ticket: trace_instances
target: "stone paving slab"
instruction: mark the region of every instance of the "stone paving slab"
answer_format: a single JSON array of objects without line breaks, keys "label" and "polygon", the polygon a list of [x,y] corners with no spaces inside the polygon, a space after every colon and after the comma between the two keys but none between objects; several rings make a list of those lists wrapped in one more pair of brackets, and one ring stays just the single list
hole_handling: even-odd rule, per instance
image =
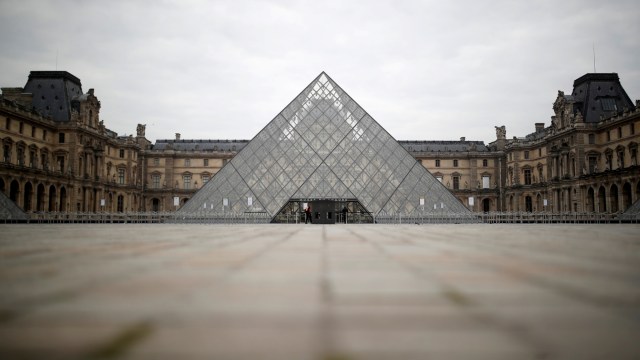
[{"label": "stone paving slab", "polygon": [[164,224],[0,224],[0,359],[306,359],[329,360],[379,359],[640,359],[640,225],[531,224],[407,225],[203,225]]}]

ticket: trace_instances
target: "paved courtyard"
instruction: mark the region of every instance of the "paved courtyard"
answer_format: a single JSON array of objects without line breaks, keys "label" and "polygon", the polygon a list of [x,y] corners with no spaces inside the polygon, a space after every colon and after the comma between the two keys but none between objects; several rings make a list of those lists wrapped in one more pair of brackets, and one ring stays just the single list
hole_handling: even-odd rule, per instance
[{"label": "paved courtyard", "polygon": [[295,359],[338,360],[371,359],[640,359],[640,226],[636,225],[309,225],[37,225],[0,225],[0,359]]}]

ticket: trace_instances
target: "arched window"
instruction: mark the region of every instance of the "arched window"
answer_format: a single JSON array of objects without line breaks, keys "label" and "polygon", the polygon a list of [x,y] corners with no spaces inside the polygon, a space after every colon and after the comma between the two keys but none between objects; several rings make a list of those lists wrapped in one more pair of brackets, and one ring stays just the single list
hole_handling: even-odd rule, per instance
[{"label": "arched window", "polygon": [[619,208],[618,197],[618,189],[617,185],[613,184],[610,189],[610,202],[611,208],[610,212],[614,213],[618,212]]},{"label": "arched window", "polygon": [[528,212],[532,212],[533,210],[533,204],[532,197],[530,196],[526,196],[525,199],[525,210]]},{"label": "arched window", "polygon": [[591,212],[595,212],[595,193],[594,189],[590,187],[588,190],[587,195],[587,211]]},{"label": "arched window", "polygon": [[124,208],[124,196],[122,195],[118,195],[117,200],[117,212],[123,212]]},{"label": "arched window", "polygon": [[20,191],[20,187],[18,181],[14,180],[13,180],[10,185],[10,189],[9,196],[10,200],[17,204],[18,200],[19,193]]},{"label": "arched window", "polygon": [[604,187],[605,186],[601,186],[598,191],[598,212],[599,212],[603,213],[607,211],[606,200],[606,191]]},{"label": "arched window", "polygon": [[632,187],[630,183],[626,182],[623,186],[623,191],[622,189],[623,195],[623,199],[622,210],[624,211],[628,209],[632,204]]},{"label": "arched window", "polygon": [[67,203],[66,205],[67,199],[67,194],[65,186],[60,189],[60,196],[59,207],[59,211],[66,211],[67,209]]},{"label": "arched window", "polygon": [[52,184],[49,188],[49,204],[48,211],[56,211],[56,200],[57,196],[56,191],[56,187],[53,185]]},{"label": "arched window", "polygon": [[484,198],[482,202],[483,212],[489,212],[491,207],[491,200],[487,198]]}]

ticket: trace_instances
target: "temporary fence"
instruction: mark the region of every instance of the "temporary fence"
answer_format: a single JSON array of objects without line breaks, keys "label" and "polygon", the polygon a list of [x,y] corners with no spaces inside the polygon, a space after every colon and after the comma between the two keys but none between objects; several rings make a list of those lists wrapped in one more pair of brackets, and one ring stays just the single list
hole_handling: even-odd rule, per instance
[{"label": "temporary fence", "polygon": [[[486,213],[441,213],[407,214],[398,213],[392,214],[379,214],[375,216],[368,214],[348,214],[346,221],[342,218],[338,219],[337,224],[364,224],[368,223],[381,224],[455,224],[478,223],[496,224],[561,223],[640,223],[640,214],[606,213],[572,212],[488,212]],[[265,224],[273,221],[270,215],[264,212],[224,213],[213,214],[209,213],[201,213],[185,214],[178,212],[32,212],[27,214],[27,219],[0,219],[0,223],[146,223],[150,224],[161,223],[218,224]],[[290,216],[280,216],[273,222],[294,224],[299,223],[305,223],[298,213]]]}]

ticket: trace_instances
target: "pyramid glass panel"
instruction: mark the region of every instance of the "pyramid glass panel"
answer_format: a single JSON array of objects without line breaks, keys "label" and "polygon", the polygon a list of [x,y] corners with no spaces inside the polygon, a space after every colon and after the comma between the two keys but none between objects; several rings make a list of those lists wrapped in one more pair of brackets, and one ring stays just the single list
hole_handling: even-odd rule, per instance
[{"label": "pyramid glass panel", "polygon": [[441,211],[471,217],[471,213],[439,182],[404,149],[400,144],[325,73],[321,73],[270,122],[228,163],[181,208],[179,212],[215,216],[225,212],[242,213],[263,211],[273,220],[285,217],[283,211],[287,212],[287,217],[308,202],[316,201],[330,212],[324,220],[336,218],[330,211],[346,204],[374,219],[392,214],[414,215],[418,213]]}]

